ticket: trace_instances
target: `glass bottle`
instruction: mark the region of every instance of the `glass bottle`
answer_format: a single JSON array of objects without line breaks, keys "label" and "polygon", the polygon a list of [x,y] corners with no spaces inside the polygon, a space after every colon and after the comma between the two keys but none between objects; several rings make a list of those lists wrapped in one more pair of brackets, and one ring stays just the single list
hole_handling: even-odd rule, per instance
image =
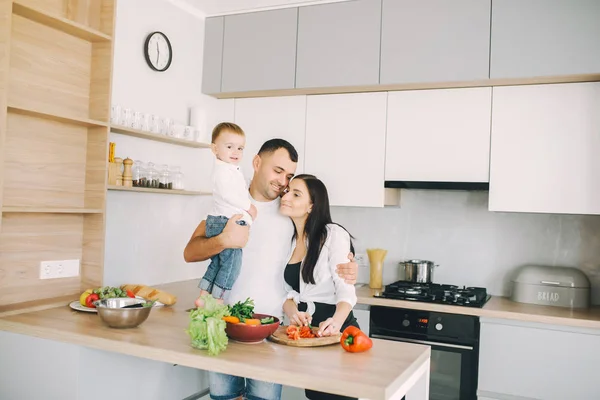
[{"label": "glass bottle", "polygon": [[168,165],[162,165],[161,168],[159,180],[159,188],[164,189],[172,189],[172,183]]},{"label": "glass bottle", "polygon": [[154,163],[150,162],[149,161],[147,165],[146,175],[147,179],[146,183],[146,187],[151,188],[158,188],[159,186],[159,177],[158,172],[154,167]]},{"label": "glass bottle", "polygon": [[134,187],[145,187],[145,183],[144,168],[143,162],[139,160],[135,160],[134,163],[132,170],[132,181]]},{"label": "glass bottle", "polygon": [[181,168],[178,166],[173,166],[171,170],[172,188],[176,190],[184,190],[183,177],[183,173],[181,172]]}]

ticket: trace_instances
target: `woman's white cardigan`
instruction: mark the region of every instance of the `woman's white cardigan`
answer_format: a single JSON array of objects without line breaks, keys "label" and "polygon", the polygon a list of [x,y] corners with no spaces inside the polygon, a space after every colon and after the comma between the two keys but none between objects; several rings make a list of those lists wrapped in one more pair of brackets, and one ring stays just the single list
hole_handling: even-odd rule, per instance
[{"label": "woman's white cardigan", "polygon": [[[345,302],[354,307],[357,301],[357,298],[354,285],[346,283],[336,272],[336,265],[349,262],[348,255],[350,252],[350,236],[348,232],[337,224],[327,224],[327,237],[319,255],[317,262],[314,269],[314,276],[315,284],[307,284],[300,275],[300,294],[284,281],[285,288],[287,293],[287,299],[293,299],[296,304],[303,302],[308,304],[307,313],[314,314],[315,308],[315,302],[330,304],[335,305],[340,302]],[[296,246],[296,240],[293,239],[288,263]]]}]

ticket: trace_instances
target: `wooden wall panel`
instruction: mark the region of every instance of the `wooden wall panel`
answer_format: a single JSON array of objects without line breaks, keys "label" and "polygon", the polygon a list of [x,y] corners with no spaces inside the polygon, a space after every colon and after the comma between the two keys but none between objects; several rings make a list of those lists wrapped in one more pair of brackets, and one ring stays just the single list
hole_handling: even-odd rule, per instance
[{"label": "wooden wall panel", "polygon": [[84,208],[86,167],[87,128],[18,114],[8,113],[8,126],[5,144],[4,178],[4,206],[28,207]]},{"label": "wooden wall panel", "polygon": [[105,209],[106,190],[108,162],[108,128],[88,128],[88,135],[86,156],[85,175],[84,207],[94,209]]},{"label": "wooden wall panel", "polygon": [[4,214],[2,229],[0,233],[0,297],[0,306],[67,295],[75,295],[79,292],[80,284],[80,277],[59,279],[39,280],[39,269],[41,261],[76,259],[82,259],[83,227],[83,216],[74,214],[28,214],[10,213]]},{"label": "wooden wall panel", "polygon": [[0,0],[0,231],[2,226],[2,215],[3,195],[3,179],[5,144],[5,135],[7,127],[7,96],[8,82],[10,45],[12,13],[12,0]]},{"label": "wooden wall panel", "polygon": [[114,38],[115,15],[116,13],[116,0],[101,0],[102,4],[100,16],[100,26],[99,30],[104,33]]},{"label": "wooden wall panel", "polygon": [[11,55],[10,62],[9,96],[8,101],[12,106],[89,119],[91,60],[92,47],[91,43],[24,18],[14,14],[12,22]]},{"label": "wooden wall panel", "polygon": [[81,284],[80,288],[82,291],[89,288],[101,286],[103,283],[103,274],[105,242],[105,218],[104,214],[89,214],[84,216],[83,227],[83,241],[81,271]]},{"label": "wooden wall panel", "polygon": [[89,110],[90,118],[101,121],[108,122],[110,118],[111,73],[112,63],[112,42],[98,42],[93,44],[92,51],[91,82],[90,80],[90,105]]}]

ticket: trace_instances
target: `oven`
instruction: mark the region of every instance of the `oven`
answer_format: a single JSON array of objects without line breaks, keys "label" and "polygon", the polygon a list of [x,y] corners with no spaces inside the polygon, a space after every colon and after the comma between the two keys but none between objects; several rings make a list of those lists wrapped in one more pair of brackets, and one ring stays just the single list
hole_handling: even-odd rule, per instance
[{"label": "oven", "polygon": [[473,316],[377,306],[371,306],[370,313],[370,336],[375,338],[427,345],[431,346],[430,400],[476,400],[478,369],[479,341],[479,318]]}]

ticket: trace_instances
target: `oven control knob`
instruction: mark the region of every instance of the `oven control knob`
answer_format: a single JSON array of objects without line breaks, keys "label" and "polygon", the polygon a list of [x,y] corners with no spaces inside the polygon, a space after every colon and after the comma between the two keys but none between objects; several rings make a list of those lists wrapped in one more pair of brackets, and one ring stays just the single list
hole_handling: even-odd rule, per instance
[{"label": "oven control knob", "polygon": [[443,325],[441,323],[437,323],[435,326],[435,329],[439,331],[441,331],[443,329]]},{"label": "oven control knob", "polygon": [[410,321],[406,319],[405,318],[402,322],[402,324],[404,327],[408,327],[410,325]]}]

